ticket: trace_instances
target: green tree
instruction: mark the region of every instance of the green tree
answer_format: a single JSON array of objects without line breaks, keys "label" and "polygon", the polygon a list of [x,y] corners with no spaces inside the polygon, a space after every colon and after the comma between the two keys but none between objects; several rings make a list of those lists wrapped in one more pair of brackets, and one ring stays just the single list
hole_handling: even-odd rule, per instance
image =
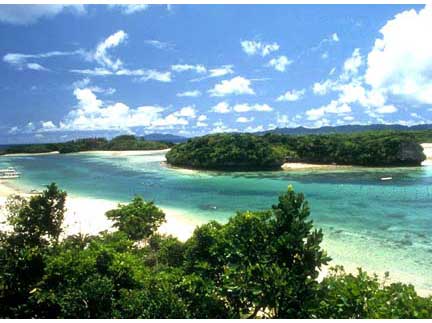
[{"label": "green tree", "polygon": [[131,203],[124,205],[119,205],[117,209],[111,210],[106,213],[107,218],[114,222],[114,227],[117,227],[121,231],[127,234],[130,239],[137,241],[149,238],[152,234],[156,232],[159,227],[165,220],[165,215],[161,209],[157,208],[153,202],[146,202],[140,197],[136,196]]}]

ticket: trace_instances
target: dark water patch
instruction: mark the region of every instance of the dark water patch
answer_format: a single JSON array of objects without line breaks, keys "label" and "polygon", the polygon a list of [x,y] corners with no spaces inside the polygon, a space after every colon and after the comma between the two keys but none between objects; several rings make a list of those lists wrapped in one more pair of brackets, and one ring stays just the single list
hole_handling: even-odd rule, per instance
[{"label": "dark water patch", "polygon": [[393,219],[403,219],[407,216],[405,214],[399,213],[389,213],[391,214],[386,214],[385,217]]}]

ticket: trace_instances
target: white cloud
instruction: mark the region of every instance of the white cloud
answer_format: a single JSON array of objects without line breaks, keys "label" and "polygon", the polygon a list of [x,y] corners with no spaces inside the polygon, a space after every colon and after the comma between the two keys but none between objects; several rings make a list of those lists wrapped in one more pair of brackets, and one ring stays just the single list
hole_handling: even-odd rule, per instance
[{"label": "white cloud", "polygon": [[350,58],[347,59],[344,63],[344,64],[343,68],[344,72],[341,77],[343,78],[347,78],[350,76],[357,75],[360,67],[363,63],[359,48],[356,48],[353,52]]},{"label": "white cloud", "polygon": [[275,42],[271,43],[267,43],[256,41],[244,40],[246,41],[241,41],[241,45],[244,52],[248,55],[253,55],[258,54],[264,57],[275,51],[279,50],[279,45]]},{"label": "white cloud", "polygon": [[417,11],[413,9],[405,11],[395,16],[394,19],[388,21],[380,30],[381,38],[376,39],[373,49],[368,55],[367,64],[367,70],[365,76],[366,83],[376,89],[380,89],[391,94],[421,103],[426,104],[432,104],[432,43],[430,40],[430,30],[432,30],[432,5],[427,5],[422,10]]},{"label": "white cloud", "polygon": [[138,12],[147,10],[149,7],[149,5],[147,4],[112,4],[114,5],[109,5],[109,7],[114,8],[120,8],[122,13],[127,15],[132,14]]},{"label": "white cloud", "polygon": [[184,107],[178,111],[173,113],[174,116],[181,117],[192,118],[196,118],[196,111],[194,107],[192,106],[186,106],[188,107]]},{"label": "white cloud", "polygon": [[219,103],[210,110],[216,113],[220,113],[222,114],[231,112],[231,108],[229,106],[227,102],[221,102]]},{"label": "white cloud", "polygon": [[111,75],[120,76],[135,76],[139,77],[139,80],[143,81],[154,80],[162,82],[171,82],[171,72],[162,72],[154,70],[138,69],[133,70],[125,69],[121,69],[116,71],[112,71],[107,69],[101,68],[96,68],[94,69],[83,69],[85,70],[76,69],[70,70],[71,72],[85,75],[102,76],[113,76]]},{"label": "white cloud", "polygon": [[233,74],[234,73],[233,69],[233,65],[223,65],[222,67],[218,68],[210,69],[209,72],[209,77],[213,78],[214,77],[221,77],[229,74]]},{"label": "white cloud", "polygon": [[333,81],[329,80],[327,80],[321,83],[318,82],[314,83],[313,88],[313,93],[319,95],[323,95],[327,94],[334,85],[335,85]]},{"label": "white cloud", "polygon": [[127,39],[127,35],[122,29],[113,34],[108,37],[97,46],[94,54],[94,58],[99,64],[111,69],[116,70],[120,69],[122,65],[122,61],[119,59],[114,60],[108,56],[107,50],[116,47]]},{"label": "white cloud", "polygon": [[0,5],[0,22],[8,23],[18,25],[29,25],[35,23],[40,19],[53,17],[63,12],[68,12],[79,14],[85,13],[85,9],[84,5],[74,5],[52,4],[42,4],[20,5],[15,4],[13,5]]},{"label": "white cloud", "polygon": [[234,111],[240,113],[248,112],[252,111],[263,112],[269,112],[273,110],[269,105],[265,104],[255,104],[251,105],[247,104],[236,104],[233,108]]},{"label": "white cloud", "polygon": [[48,69],[37,63],[29,63],[26,65],[28,69],[32,70],[41,71],[48,71]]},{"label": "white cloud", "polygon": [[[76,51],[67,52],[59,51],[53,51],[44,53],[34,54],[11,53],[7,53],[7,54],[3,56],[3,61],[11,65],[20,70],[25,69],[42,70],[40,69],[36,69],[44,66],[34,62],[27,62],[30,60],[34,60],[45,59],[53,57],[65,56],[78,55],[82,55],[84,51],[78,50]],[[36,66],[39,65],[39,67]]]},{"label": "white cloud", "polygon": [[323,118],[324,115],[328,113],[333,114],[339,115],[349,113],[352,111],[350,106],[344,103],[341,104],[340,102],[336,100],[332,100],[328,105],[323,106],[319,108],[307,110],[306,113],[308,120],[317,120]]},{"label": "white cloud", "polygon": [[158,49],[173,49],[174,47],[174,45],[170,43],[166,42],[158,41],[160,40],[144,40],[144,43],[149,45]]},{"label": "white cloud", "polygon": [[293,101],[297,101],[303,97],[305,93],[305,89],[297,90],[293,89],[295,90],[289,91],[288,91],[284,94],[280,96],[275,100],[278,101],[288,101],[292,102]]},{"label": "white cloud", "polygon": [[178,72],[190,71],[194,71],[197,73],[206,73],[207,71],[206,67],[202,65],[196,64],[198,65],[182,64],[178,64],[176,65],[172,65],[171,68],[173,71]]},{"label": "white cloud", "polygon": [[179,93],[177,93],[176,97],[197,97],[201,95],[201,92],[197,90],[192,90],[194,91],[187,91]]},{"label": "white cloud", "polygon": [[397,112],[399,110],[393,105],[384,105],[386,106],[382,106],[376,109],[375,111],[380,114],[388,114]]},{"label": "white cloud", "polygon": [[331,40],[334,42],[339,42],[339,37],[337,33],[333,33],[331,37]]},{"label": "white cloud", "polygon": [[88,88],[79,89],[75,88],[74,94],[78,102],[77,106],[72,109],[63,120],[57,126],[51,121],[45,121],[41,122],[41,127],[38,131],[42,132],[47,131],[65,131],[118,130],[129,130],[135,127],[146,127],[150,129],[161,128],[166,129],[170,129],[176,126],[184,126],[189,124],[188,119],[196,118],[196,111],[194,107],[189,106],[163,116],[164,108],[157,106],[141,106],[133,109],[121,102],[117,102],[112,104],[105,104],[102,100],[98,99],[94,92]]},{"label": "white cloud", "polygon": [[197,119],[197,121],[196,126],[199,127],[207,127],[208,125],[205,121],[207,120],[207,116],[205,115],[200,115]]},{"label": "white cloud", "polygon": [[220,77],[234,73],[233,66],[234,65],[224,65],[222,66],[217,68],[209,69],[207,75],[203,77],[191,80],[193,82],[199,81],[210,78]]},{"label": "white cloud", "polygon": [[254,90],[250,87],[251,81],[247,79],[240,76],[236,76],[230,80],[224,80],[214,86],[214,88],[209,90],[210,95],[213,96],[241,95],[244,94],[253,95],[255,94]]},{"label": "white cloud", "polygon": [[243,117],[238,117],[236,120],[236,122],[241,123],[248,123],[253,121],[254,119],[253,117],[249,118]]},{"label": "white cloud", "polygon": [[279,56],[278,58],[274,58],[270,60],[268,64],[273,67],[278,71],[283,72],[286,70],[286,66],[290,65],[293,62],[290,60],[285,56]]}]

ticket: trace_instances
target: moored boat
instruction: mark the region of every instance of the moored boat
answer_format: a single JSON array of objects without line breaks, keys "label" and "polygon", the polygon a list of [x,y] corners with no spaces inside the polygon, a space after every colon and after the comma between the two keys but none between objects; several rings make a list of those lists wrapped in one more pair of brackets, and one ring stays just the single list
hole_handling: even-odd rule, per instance
[{"label": "moored boat", "polygon": [[21,174],[22,173],[17,172],[15,168],[11,167],[9,167],[5,169],[0,169],[0,179],[12,179],[19,178]]}]

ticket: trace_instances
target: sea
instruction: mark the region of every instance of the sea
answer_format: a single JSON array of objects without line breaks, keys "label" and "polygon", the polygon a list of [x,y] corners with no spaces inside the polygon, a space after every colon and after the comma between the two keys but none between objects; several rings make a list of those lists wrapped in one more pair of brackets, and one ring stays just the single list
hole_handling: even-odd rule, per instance
[{"label": "sea", "polygon": [[[324,238],[322,245],[332,258],[331,265],[343,265],[348,271],[355,271],[359,266],[370,273],[384,274],[389,271],[390,279],[412,284],[420,291],[432,293],[432,166],[405,168],[356,168],[339,170],[307,171],[238,172],[234,173],[193,171],[174,169],[166,166],[164,153],[157,152],[138,156],[126,156],[101,153],[85,153],[58,155],[0,157],[0,168],[13,166],[23,173],[22,177],[12,183],[23,190],[42,189],[44,185],[55,182],[70,194],[90,198],[105,199],[124,203],[139,195],[155,202],[158,206],[177,210],[190,220],[201,223],[213,220],[225,222],[237,212],[248,210],[266,210],[276,203],[279,195],[291,184],[297,192],[303,192],[309,204],[314,225],[323,230]],[[383,181],[382,177],[391,177],[391,180]],[[92,216],[92,211],[88,209],[88,216]]]}]

